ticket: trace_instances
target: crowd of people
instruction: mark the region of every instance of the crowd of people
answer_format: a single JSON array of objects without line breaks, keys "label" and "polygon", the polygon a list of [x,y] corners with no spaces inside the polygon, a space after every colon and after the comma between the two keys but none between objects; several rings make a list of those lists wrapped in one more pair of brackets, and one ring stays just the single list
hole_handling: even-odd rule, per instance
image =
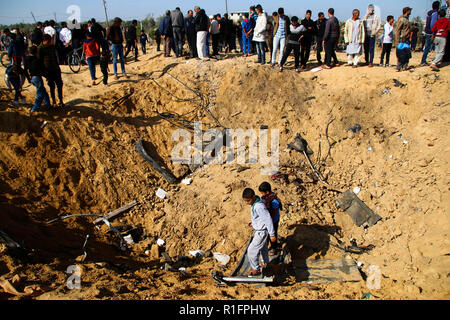
[{"label": "crowd of people", "polygon": [[[313,20],[311,10],[307,10],[304,19],[300,20],[297,16],[288,17],[281,7],[269,17],[260,4],[249,8],[249,12],[244,13],[239,21],[230,20],[228,14],[217,14],[208,17],[204,9],[196,6],[184,16],[179,7],[174,10],[168,10],[154,32],[158,52],[162,43],[165,57],[170,57],[172,50],[176,57],[194,58],[202,60],[217,56],[222,52],[240,52],[246,56],[257,54],[256,64],[268,64],[282,72],[289,56],[294,53],[295,72],[306,69],[313,47],[316,54],[318,65],[323,69],[329,69],[340,65],[336,52],[342,38],[348,58],[347,65],[357,68],[363,55],[368,68],[374,66],[376,41],[382,33],[382,49],[379,66],[390,66],[391,52],[394,47],[397,58],[397,71],[407,70],[412,51],[417,47],[418,29],[409,19],[413,8],[406,7],[397,19],[392,15],[387,16],[384,25],[371,4],[367,7],[367,13],[361,18],[360,9],[354,9],[351,17],[341,27],[333,8],[328,9],[327,16],[319,11],[317,20]],[[66,63],[68,55],[75,50],[82,51],[89,67],[92,83],[96,82],[96,65],[100,64],[104,85],[108,83],[109,63],[112,56],[114,78],[119,79],[117,66],[120,62],[122,75],[128,79],[125,67],[127,54],[134,52],[134,61],[138,61],[138,44],[145,55],[149,38],[143,29],[138,35],[137,20],[133,20],[130,25],[124,27],[121,18],[115,17],[112,26],[105,28],[94,19],[80,25],[74,19],[71,30],[64,21],[58,28],[53,20],[38,23],[30,35],[22,34],[19,29],[3,31],[0,41],[12,63],[7,69],[9,80],[15,91],[14,104],[24,103],[21,91],[24,78],[37,87],[37,96],[32,111],[39,111],[43,101],[46,109],[56,106],[63,106],[63,86],[60,65]],[[450,0],[446,0],[448,5],[441,7],[440,1],[435,1],[427,15],[421,66],[426,66],[429,52],[434,48],[437,56],[430,67],[437,72],[441,63],[450,60],[450,42],[448,38],[450,26]],[[50,103],[42,78],[47,80],[52,103]],[[184,51],[186,41],[189,51]],[[58,105],[55,93],[57,87]],[[270,56],[266,61],[267,52]]]}]

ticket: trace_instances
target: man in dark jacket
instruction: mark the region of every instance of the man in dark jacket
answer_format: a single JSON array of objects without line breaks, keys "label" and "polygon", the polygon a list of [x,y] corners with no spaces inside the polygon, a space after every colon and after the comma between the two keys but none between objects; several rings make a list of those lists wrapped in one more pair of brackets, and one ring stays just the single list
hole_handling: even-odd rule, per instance
[{"label": "man in dark jacket", "polygon": [[137,20],[133,20],[131,25],[128,28],[127,36],[126,41],[126,45],[125,60],[129,53],[132,49],[133,48],[135,52],[135,61],[138,61],[138,46],[137,25]]},{"label": "man in dark jacket", "polygon": [[74,26],[74,28],[72,30],[72,49],[77,49],[81,47],[84,39],[84,34],[82,29],[81,28],[77,28],[77,24],[78,24],[76,20],[73,20],[72,23]]},{"label": "man in dark jacket", "polygon": [[39,111],[42,103],[43,101],[45,105],[44,109],[47,110],[51,108],[49,96],[45,88],[42,78],[44,74],[44,70],[43,66],[40,62],[37,57],[37,52],[38,50],[36,46],[32,46],[29,50],[29,55],[25,57],[24,64],[25,74],[28,82],[33,84],[36,88],[36,97],[35,102],[32,108],[32,112]]},{"label": "man in dark jacket", "polygon": [[187,16],[185,20],[185,29],[187,40],[189,45],[190,53],[190,58],[194,58],[198,57],[196,43],[196,37],[195,20],[193,16],[193,11],[189,9]]},{"label": "man in dark jacket", "polygon": [[304,35],[301,41],[301,49],[300,53],[301,59],[301,68],[304,69],[306,68],[306,65],[309,59],[312,42],[314,35],[316,35],[317,31],[316,23],[311,19],[311,14],[312,14],[311,10],[307,10],[305,18],[301,21],[301,25],[303,25],[306,29],[307,30]]},{"label": "man in dark jacket", "polygon": [[45,74],[50,91],[51,96],[54,107],[56,105],[55,88],[55,83],[58,90],[59,106],[64,107],[63,98],[63,83],[61,75],[61,71],[58,63],[56,50],[55,46],[51,44],[52,39],[50,35],[47,34],[43,36],[43,40],[42,44],[38,48],[37,57],[40,63],[44,66]]},{"label": "man in dark jacket", "polygon": [[209,28],[209,20],[204,10],[197,6],[194,9],[196,13],[195,20],[195,24],[197,35],[197,48],[198,56],[201,60],[206,58],[206,40]]},{"label": "man in dark jacket", "polygon": [[335,65],[338,65],[338,61],[335,50],[340,33],[340,29],[339,22],[334,15],[334,9],[330,8],[328,11],[329,18],[326,23],[324,35],[323,40],[323,44],[325,51],[325,64],[321,67],[325,69],[329,69],[332,67],[331,60],[333,59]]},{"label": "man in dark jacket", "polygon": [[88,25],[92,34],[92,36],[99,45],[103,48],[107,45],[106,40],[105,42],[106,34],[106,30],[98,23],[96,21],[93,17],[88,23]]},{"label": "man in dark jacket", "polygon": [[31,36],[31,41],[33,45],[38,46],[42,43],[43,35],[42,26],[42,22],[38,22],[36,27],[33,32]]},{"label": "man in dark jacket", "polygon": [[325,28],[327,20],[323,12],[318,13],[318,19],[316,22],[317,35],[316,39],[317,45],[317,60],[320,66],[321,65],[322,65],[321,53],[323,50],[323,37],[325,32]]},{"label": "man in dark jacket", "polygon": [[164,56],[166,57],[170,57],[171,46],[171,42],[173,35],[172,27],[171,22],[171,13],[168,9],[168,11],[166,11],[166,15],[163,19],[160,24],[159,29],[161,36],[162,39],[164,39]]},{"label": "man in dark jacket", "polygon": [[175,51],[176,57],[178,57],[182,55],[183,49],[184,29],[184,18],[182,13],[179,7],[176,8],[176,9],[172,11],[170,15],[175,46]]}]

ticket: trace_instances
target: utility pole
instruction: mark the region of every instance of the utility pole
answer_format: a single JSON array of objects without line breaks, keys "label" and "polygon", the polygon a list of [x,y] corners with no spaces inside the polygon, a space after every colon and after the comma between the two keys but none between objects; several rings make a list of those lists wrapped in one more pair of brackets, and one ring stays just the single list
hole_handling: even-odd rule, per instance
[{"label": "utility pole", "polygon": [[54,12],[54,18],[56,20],[54,20],[56,24],[57,22],[56,12]]},{"label": "utility pole", "polygon": [[108,16],[107,13],[106,0],[103,0],[103,3],[105,14],[107,26],[108,28],[109,26]]},{"label": "utility pole", "polygon": [[36,23],[36,20],[34,15],[32,11],[31,14],[33,18],[35,23]]},{"label": "utility pole", "polygon": [[228,13],[228,2],[229,1],[225,0],[226,10],[227,15]]}]

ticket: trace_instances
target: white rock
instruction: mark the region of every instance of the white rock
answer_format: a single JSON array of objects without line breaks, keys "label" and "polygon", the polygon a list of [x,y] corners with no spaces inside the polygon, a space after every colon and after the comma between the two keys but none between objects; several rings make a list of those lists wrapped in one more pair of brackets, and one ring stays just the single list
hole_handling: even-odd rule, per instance
[{"label": "white rock", "polygon": [[160,188],[159,187],[156,193],[156,197],[157,196],[162,199],[164,199],[165,198],[167,194],[166,191]]},{"label": "white rock", "polygon": [[353,191],[356,195],[360,193],[361,189],[359,187],[355,187],[353,190]]},{"label": "white rock", "polygon": [[164,246],[165,245],[165,241],[159,238],[156,243],[157,243],[158,246]]},{"label": "white rock", "polygon": [[214,252],[213,254],[214,258],[224,266],[228,264],[230,260],[230,256],[218,252]]},{"label": "white rock", "polygon": [[191,178],[185,178],[187,179],[183,179],[182,182],[182,183],[186,185],[190,185],[191,184],[193,179]]}]

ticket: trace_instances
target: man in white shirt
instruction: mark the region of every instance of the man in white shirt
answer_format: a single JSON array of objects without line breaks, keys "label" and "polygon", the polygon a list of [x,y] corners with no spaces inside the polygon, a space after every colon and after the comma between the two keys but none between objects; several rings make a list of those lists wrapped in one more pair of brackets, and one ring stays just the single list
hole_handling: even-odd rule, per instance
[{"label": "man in white shirt", "polygon": [[221,16],[218,14],[214,16],[211,22],[210,29],[210,33],[212,37],[212,42],[213,54],[211,55],[215,56],[219,54],[218,50],[219,44],[220,34],[219,23],[218,21],[220,20]]},{"label": "man in white shirt", "polygon": [[44,28],[44,34],[46,34],[50,35],[52,39],[51,40],[51,44],[54,45],[56,44],[56,31],[54,27],[55,27],[55,21],[51,20],[49,23],[49,25]]},{"label": "man in white shirt", "polygon": [[72,38],[72,33],[70,29],[68,29],[67,24],[66,22],[63,22],[61,31],[59,33],[59,38],[66,48],[70,46]]},{"label": "man in white shirt", "polygon": [[[394,30],[393,25],[394,21],[394,17],[390,15],[390,16],[387,17],[387,20],[384,26],[384,32],[383,45],[381,57],[380,66],[382,66],[386,67],[390,66],[389,61],[390,63],[390,55],[393,43],[393,38]],[[384,58],[386,55],[386,63],[385,65],[383,64]]]}]

